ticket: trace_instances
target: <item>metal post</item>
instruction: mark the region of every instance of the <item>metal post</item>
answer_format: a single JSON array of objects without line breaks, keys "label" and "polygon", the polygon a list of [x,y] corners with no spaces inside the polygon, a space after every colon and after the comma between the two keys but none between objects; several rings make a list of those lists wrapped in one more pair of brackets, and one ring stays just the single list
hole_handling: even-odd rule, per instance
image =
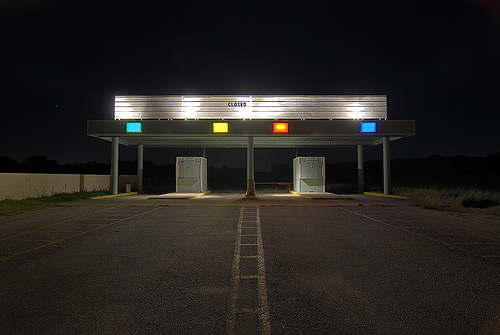
[{"label": "metal post", "polygon": [[206,158],[206,146],[203,147],[202,157],[205,158]]},{"label": "metal post", "polygon": [[390,161],[390,137],[385,136],[387,137],[383,137],[383,168],[384,190],[384,194],[389,195],[391,192],[391,182]]},{"label": "metal post", "polygon": [[364,174],[363,153],[363,147],[360,143],[357,146],[357,152],[358,180],[358,192],[363,194],[364,190]]},{"label": "metal post", "polygon": [[249,135],[248,139],[247,152],[247,188],[246,197],[255,197],[255,191],[254,168],[254,144],[253,137]]},{"label": "metal post", "polygon": [[137,167],[137,191],[142,193],[143,189],[143,166],[144,152],[144,148],[142,144],[139,144],[138,147]]},{"label": "metal post", "polygon": [[119,150],[119,138],[117,137],[113,137],[112,140],[112,153],[111,168],[112,194],[114,195],[118,194],[118,172]]}]

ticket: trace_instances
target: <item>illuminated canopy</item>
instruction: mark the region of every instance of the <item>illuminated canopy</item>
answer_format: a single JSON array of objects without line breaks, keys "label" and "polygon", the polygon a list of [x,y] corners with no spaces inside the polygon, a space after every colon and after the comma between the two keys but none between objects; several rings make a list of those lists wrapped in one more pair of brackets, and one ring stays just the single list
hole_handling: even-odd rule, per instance
[{"label": "illuminated canopy", "polygon": [[[358,154],[358,178],[359,176],[359,162],[362,162],[362,147],[383,144],[384,174],[384,193],[389,195],[390,185],[390,155],[389,142],[415,134],[415,120],[387,120],[387,100],[385,95],[365,95],[361,96],[339,95],[318,95],[314,96],[224,95],[211,96],[205,95],[169,96],[115,96],[114,120],[89,120],[87,124],[87,135],[112,142],[112,193],[118,194],[118,152],[119,144],[138,147],[138,190],[142,190],[143,147],[245,147],[247,151],[247,195],[254,195],[254,149],[260,147],[288,147],[357,146]],[[363,189],[362,177],[358,185]]]},{"label": "illuminated canopy", "polygon": [[254,147],[334,146],[339,145],[376,145],[382,143],[382,138],[387,137],[394,140],[415,134],[415,122],[408,120],[387,120],[387,100],[385,95],[366,95],[362,96],[336,95],[295,96],[245,95],[137,96],[115,96],[115,120],[88,120],[87,135],[110,141],[116,136],[123,145],[134,146],[142,145],[151,147],[186,146],[221,147],[247,147],[247,137],[254,137]]},{"label": "illuminated canopy", "polygon": [[280,96],[258,95],[219,95],[211,96],[201,95],[179,96],[134,96],[115,96],[114,120],[134,120],[217,119],[238,119],[242,120],[255,119],[281,120],[294,119],[305,120],[310,119],[329,120],[342,119],[357,120],[368,119],[383,120],[387,119],[387,100],[385,95],[365,95],[361,96],[337,95],[296,96],[284,95]]},{"label": "illuminated canopy", "polygon": [[[229,120],[225,121],[215,120],[144,120],[140,121],[114,120],[89,120],[87,135],[111,141],[113,137],[118,137],[121,144],[131,146],[144,145],[149,147],[188,146],[227,147],[246,147],[248,135],[254,137],[254,147],[330,146],[335,145],[376,145],[382,143],[382,137],[388,137],[392,140],[415,135],[415,122],[410,120],[378,120],[374,121],[350,120],[289,120],[285,122],[276,122],[272,120]],[[135,132],[129,131],[131,123]]]}]

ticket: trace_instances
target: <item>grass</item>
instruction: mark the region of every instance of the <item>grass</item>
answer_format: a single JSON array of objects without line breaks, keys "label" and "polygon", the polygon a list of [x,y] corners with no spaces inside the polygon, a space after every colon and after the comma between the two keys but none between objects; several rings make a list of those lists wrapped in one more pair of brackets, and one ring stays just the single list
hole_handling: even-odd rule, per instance
[{"label": "grass", "polygon": [[462,188],[443,188],[429,187],[423,188],[398,186],[393,189],[393,193],[399,195],[407,197],[412,204],[425,208],[432,209],[449,209],[453,211],[459,211],[462,207],[483,208],[500,208],[500,193],[471,188],[472,189]]},{"label": "grass", "polygon": [[86,198],[110,194],[108,191],[91,191],[93,192],[83,191],[84,192],[66,193],[57,193],[50,196],[37,198],[29,198],[21,200],[11,200],[9,199],[0,201],[0,216],[9,215],[14,215],[30,211],[38,210],[53,207],[59,207],[64,206],[62,203],[74,201]]}]

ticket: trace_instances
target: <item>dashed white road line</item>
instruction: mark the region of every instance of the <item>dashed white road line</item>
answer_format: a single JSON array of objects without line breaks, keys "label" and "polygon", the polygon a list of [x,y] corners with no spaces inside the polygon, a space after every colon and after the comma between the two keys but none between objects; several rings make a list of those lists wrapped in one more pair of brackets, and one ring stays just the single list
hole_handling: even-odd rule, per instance
[{"label": "dashed white road line", "polygon": [[262,233],[260,221],[260,211],[259,207],[256,207],[257,211],[256,215],[257,223],[257,234],[258,254],[257,258],[258,264],[258,296],[259,304],[258,308],[260,327],[260,334],[267,335],[271,333],[270,318],[267,290],[265,267],[264,256],[264,251],[262,237]]},{"label": "dashed white road line", "polygon": [[[260,219],[260,211],[259,207],[248,207],[242,206],[240,212],[235,245],[235,249],[232,266],[231,295],[229,305],[229,316],[226,325],[226,335],[232,335],[237,334],[239,329],[244,327],[247,332],[249,327],[254,327],[262,335],[271,335],[270,314],[268,300],[262,234]],[[257,293],[257,300],[256,305],[246,306],[239,300],[240,297],[247,296],[253,288]],[[258,318],[258,324],[240,324],[238,317],[244,314],[257,314]],[[241,259],[257,259],[257,264],[256,268],[251,268],[247,265],[245,273],[251,272],[256,274],[249,274],[241,275]],[[241,255],[241,246],[257,246],[256,254],[252,255]],[[256,237],[257,243],[242,243],[242,237],[247,237],[249,236]],[[240,287],[240,282],[242,279],[255,281],[255,287],[249,287],[252,285],[242,285],[245,287]],[[248,234],[249,229],[255,230],[255,234]],[[243,229],[245,229],[245,234],[241,234]]]}]

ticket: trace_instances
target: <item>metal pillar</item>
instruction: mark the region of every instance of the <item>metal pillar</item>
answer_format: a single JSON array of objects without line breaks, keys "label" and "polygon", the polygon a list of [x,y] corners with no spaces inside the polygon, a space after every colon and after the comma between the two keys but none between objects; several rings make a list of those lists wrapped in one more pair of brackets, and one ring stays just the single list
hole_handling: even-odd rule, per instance
[{"label": "metal pillar", "polygon": [[142,144],[139,144],[138,147],[137,167],[137,191],[142,193],[143,189],[143,166],[144,152],[144,148]]},{"label": "metal pillar", "polygon": [[390,137],[385,136],[387,137],[383,137],[383,174],[384,190],[384,194],[388,195],[389,194],[391,193],[391,182],[390,161]]},{"label": "metal pillar", "polygon": [[205,158],[206,158],[206,146],[203,147],[202,157]]},{"label": "metal pillar", "polygon": [[357,146],[357,164],[358,170],[357,168],[358,174],[358,192],[363,194],[364,190],[364,174],[363,153],[363,147],[360,143]]},{"label": "metal pillar", "polygon": [[112,149],[111,170],[111,186],[112,194],[114,195],[118,194],[118,172],[119,150],[119,138],[117,137],[113,137],[112,140]]},{"label": "metal pillar", "polygon": [[247,188],[246,197],[255,197],[255,191],[254,168],[254,144],[253,137],[249,135],[248,139],[247,150]]}]

